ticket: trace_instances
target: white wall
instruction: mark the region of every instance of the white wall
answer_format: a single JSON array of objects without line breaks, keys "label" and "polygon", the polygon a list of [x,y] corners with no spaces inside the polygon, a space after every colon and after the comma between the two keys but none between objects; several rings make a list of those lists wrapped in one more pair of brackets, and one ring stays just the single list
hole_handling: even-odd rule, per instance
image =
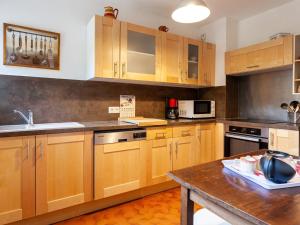
[{"label": "white wall", "polygon": [[295,34],[300,34],[300,0],[295,0],[291,2],[252,17],[243,20],[239,22],[238,29],[238,46],[243,47],[249,45],[267,40],[274,34],[281,32],[289,32]]},{"label": "white wall", "polygon": [[[133,1],[115,0],[30,0],[0,0],[0,24],[4,22],[48,30],[61,33],[61,67],[60,71],[38,69],[34,69],[19,67],[2,66],[3,57],[0,53],[0,74],[55,78],[84,80],[86,76],[86,26],[93,15],[98,14],[103,15],[103,7],[109,5],[116,6],[120,9],[119,19],[146,26],[156,28],[160,25],[164,24],[170,27],[171,32],[194,38],[200,38],[200,34],[195,25],[184,25],[173,22],[170,22],[170,17],[163,18],[155,14],[155,12],[150,12],[147,8],[141,7],[137,4],[129,3]],[[3,27],[0,26],[0,34],[2,34]],[[0,44],[0,52],[3,51],[2,44]],[[0,35],[0,43],[2,43],[2,39],[3,35]]]}]

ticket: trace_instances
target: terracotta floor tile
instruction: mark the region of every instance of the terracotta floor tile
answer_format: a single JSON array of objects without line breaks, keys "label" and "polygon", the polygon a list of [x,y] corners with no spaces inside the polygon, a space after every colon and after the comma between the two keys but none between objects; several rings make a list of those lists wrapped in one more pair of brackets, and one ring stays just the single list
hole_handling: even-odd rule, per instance
[{"label": "terracotta floor tile", "polygon": [[[90,214],[78,217],[65,221],[55,224],[58,225],[180,225],[180,190],[181,189],[177,188],[149,196],[113,207],[106,209]],[[198,209],[201,207],[197,206],[194,208]]]}]

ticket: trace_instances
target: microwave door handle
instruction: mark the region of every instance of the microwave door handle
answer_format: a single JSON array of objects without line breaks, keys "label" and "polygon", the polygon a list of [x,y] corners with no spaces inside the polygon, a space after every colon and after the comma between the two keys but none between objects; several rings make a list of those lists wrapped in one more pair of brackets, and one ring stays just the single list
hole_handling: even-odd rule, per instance
[{"label": "microwave door handle", "polygon": [[233,138],[243,140],[251,141],[255,142],[259,142],[262,141],[258,138],[255,138],[251,137],[243,136],[231,134],[225,134],[225,137]]}]

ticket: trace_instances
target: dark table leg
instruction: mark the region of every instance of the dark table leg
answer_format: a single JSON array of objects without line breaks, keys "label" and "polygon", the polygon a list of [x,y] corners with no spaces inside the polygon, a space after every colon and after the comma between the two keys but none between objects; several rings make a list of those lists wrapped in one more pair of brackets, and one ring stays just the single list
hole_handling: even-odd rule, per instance
[{"label": "dark table leg", "polygon": [[191,200],[190,199],[190,190],[182,186],[181,187],[181,225],[193,225],[194,206],[194,202]]}]

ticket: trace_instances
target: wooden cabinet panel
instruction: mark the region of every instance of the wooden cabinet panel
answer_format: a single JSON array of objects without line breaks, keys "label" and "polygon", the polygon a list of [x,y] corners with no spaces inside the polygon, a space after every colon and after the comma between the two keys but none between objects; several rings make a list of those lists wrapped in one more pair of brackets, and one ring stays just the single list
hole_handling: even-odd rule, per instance
[{"label": "wooden cabinet panel", "polygon": [[174,139],[176,137],[178,137],[195,136],[195,125],[185,125],[183,126],[179,126],[173,127],[173,135]]},{"label": "wooden cabinet panel", "polygon": [[120,78],[125,79],[135,80],[150,81],[161,81],[161,60],[162,54],[161,50],[162,46],[161,37],[161,33],[157,30],[152,29],[137,25],[125,22],[121,22],[121,50],[120,54],[121,62],[120,69],[121,73]]},{"label": "wooden cabinet panel", "polygon": [[270,128],[269,131],[269,149],[274,150],[282,151],[288,153],[292,155],[299,156],[299,131],[276,129]]},{"label": "wooden cabinet panel", "polygon": [[216,50],[216,46],[213,44],[204,42],[203,45],[203,54],[202,58],[203,62],[202,69],[202,74],[199,78],[199,85],[204,86],[214,86],[215,80],[215,70]]},{"label": "wooden cabinet panel", "polygon": [[224,124],[222,123],[216,123],[215,126],[215,158],[213,159],[217,160],[225,158],[224,157],[224,139],[225,131]]},{"label": "wooden cabinet panel", "polygon": [[0,214],[0,224],[4,224],[35,216],[35,167],[34,163],[35,153],[35,138],[30,136],[27,137],[0,138]]},{"label": "wooden cabinet panel", "polygon": [[172,138],[172,129],[173,128],[164,126],[164,127],[147,128],[147,140],[154,140]]},{"label": "wooden cabinet panel", "polygon": [[146,174],[142,174],[144,172],[142,163],[143,159],[142,158],[145,154],[146,148],[142,141],[138,141],[134,142],[128,142],[112,144],[98,145],[95,146],[94,172],[95,179],[94,182],[94,187],[95,199],[99,199],[134,190],[139,188],[144,185],[144,181],[143,176],[146,177]]},{"label": "wooden cabinet panel", "polygon": [[213,123],[209,124],[201,124],[197,126],[197,150],[195,153],[195,158],[194,156],[195,162],[193,163],[197,164],[204,163],[212,161],[216,159],[215,148],[215,125],[216,124]]},{"label": "wooden cabinet panel", "polygon": [[37,176],[36,183],[36,202],[37,215],[42,214],[60,209],[75,205],[91,200],[91,179],[88,177],[91,176],[92,150],[92,133],[90,132],[85,134],[82,132],[77,133],[71,133],[47,135],[41,135],[36,137],[36,150],[37,154],[36,161],[36,172]]},{"label": "wooden cabinet panel", "polygon": [[236,50],[232,51],[226,53],[226,70],[226,74],[236,74],[261,70],[267,70],[284,66],[288,65],[292,65],[293,61],[293,36],[291,35],[286,37],[268,41]]},{"label": "wooden cabinet panel", "polygon": [[148,141],[147,154],[147,183],[148,185],[152,185],[164,182],[169,180],[170,179],[166,176],[167,172],[168,172],[172,170],[172,152],[173,144],[172,139],[161,139],[159,140],[154,140]]},{"label": "wooden cabinet panel", "polygon": [[195,136],[189,136],[185,137],[181,137],[175,138],[173,140],[174,147],[173,148],[173,170],[176,170],[192,166],[194,154],[193,153],[196,146],[195,140]]},{"label": "wooden cabinet panel", "polygon": [[183,37],[173,34],[163,32],[162,35],[162,50],[163,54],[162,57],[163,73],[162,71],[163,77],[163,81],[173,83],[182,83],[183,79]]},{"label": "wooden cabinet panel", "polygon": [[119,66],[120,44],[120,21],[107,17],[95,16],[91,21],[88,26],[88,75],[91,78],[97,77],[110,78],[119,78]]}]

